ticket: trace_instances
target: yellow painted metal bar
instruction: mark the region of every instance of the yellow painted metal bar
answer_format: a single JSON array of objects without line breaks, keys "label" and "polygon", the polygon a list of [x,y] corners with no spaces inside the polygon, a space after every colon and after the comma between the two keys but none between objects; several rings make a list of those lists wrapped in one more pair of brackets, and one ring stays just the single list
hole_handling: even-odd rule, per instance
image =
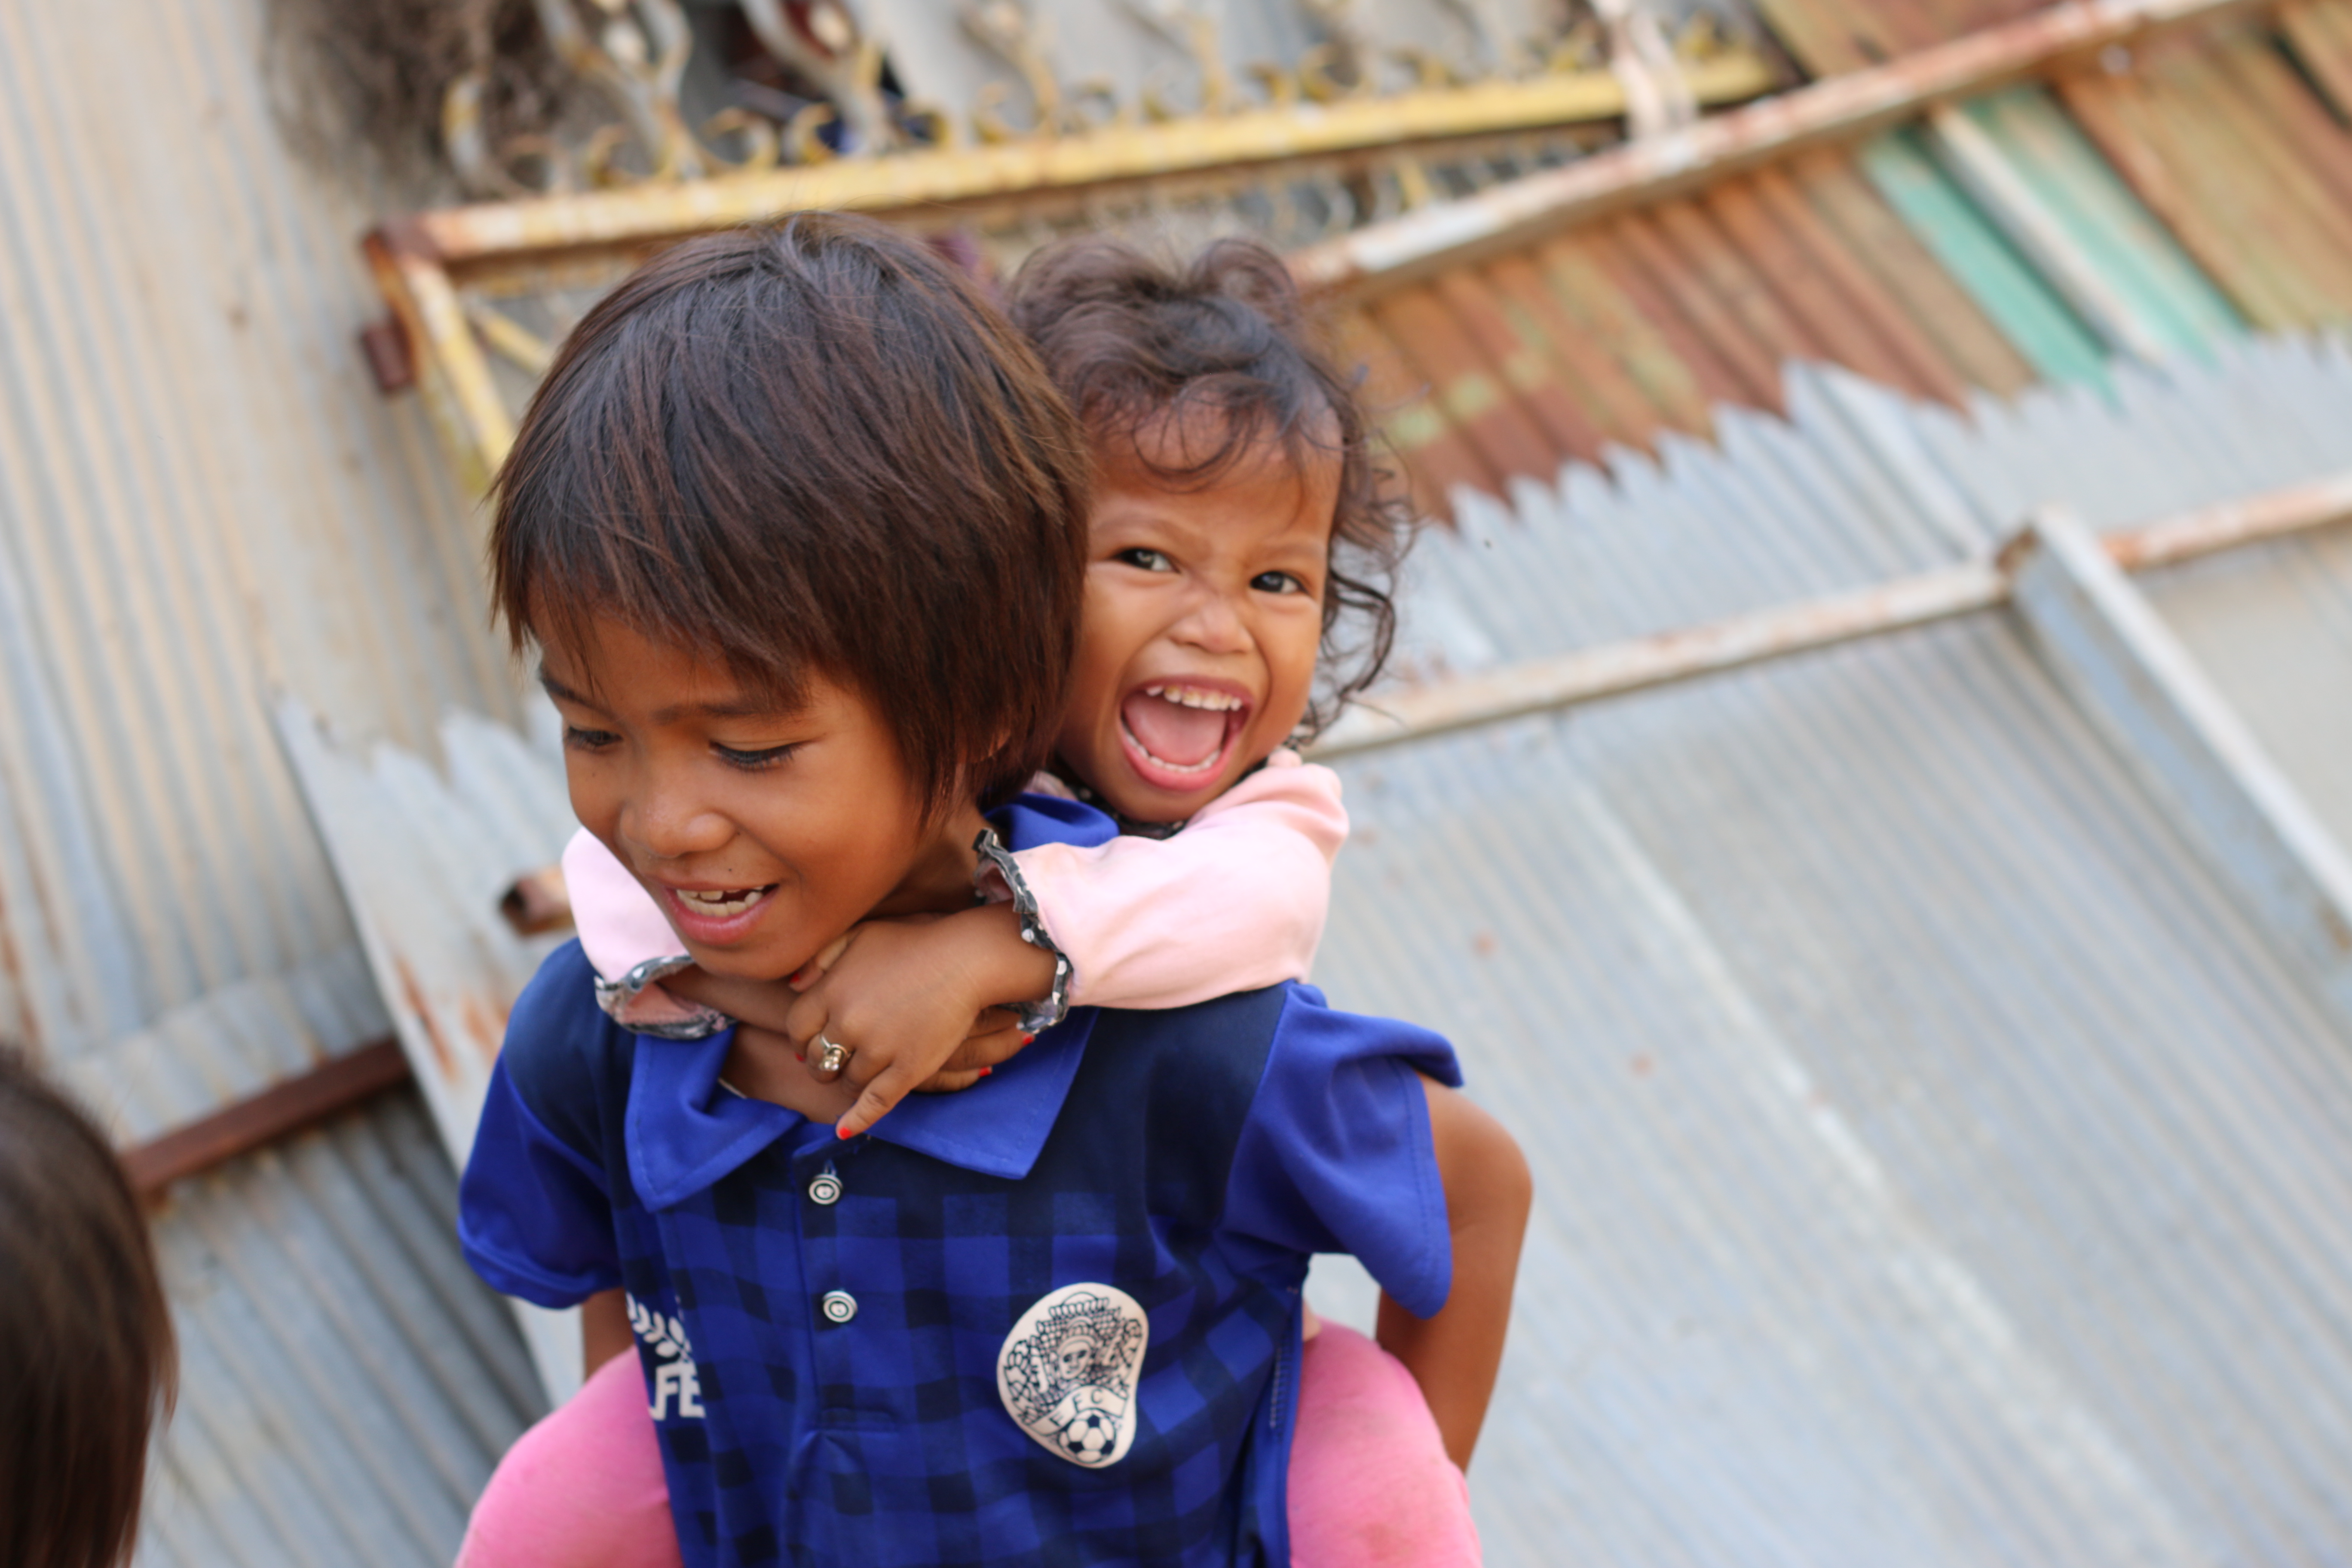
[{"label": "yellow painted metal bar", "polygon": [[466,311],[444,268],[406,226],[391,226],[367,237],[365,251],[373,274],[407,341],[430,418],[455,463],[459,481],[470,494],[483,494],[513,441],[514,425]]},{"label": "yellow painted metal bar", "polygon": [[[1012,197],[1158,177],[1353,153],[1387,153],[1407,145],[1519,132],[1614,118],[1625,110],[1624,90],[1613,74],[1592,71],[1250,110],[1161,125],[1108,126],[1080,135],[904,153],[596,193],[443,209],[410,220],[435,253],[457,271],[544,252],[641,245],[811,208],[886,210]],[[1774,85],[1766,63],[1751,53],[1733,51],[1683,66],[1700,103],[1733,103],[1767,91]]]}]

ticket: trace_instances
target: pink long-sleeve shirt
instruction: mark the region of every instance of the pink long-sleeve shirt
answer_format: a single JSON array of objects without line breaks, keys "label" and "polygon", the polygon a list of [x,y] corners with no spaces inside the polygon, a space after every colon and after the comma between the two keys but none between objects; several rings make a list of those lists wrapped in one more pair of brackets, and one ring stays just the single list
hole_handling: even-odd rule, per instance
[{"label": "pink long-sleeve shirt", "polygon": [[[1338,775],[1284,749],[1165,840],[1121,836],[1097,847],[1046,844],[1013,856],[1049,935],[1072,963],[1071,1004],[1143,1009],[1172,1008],[1307,976],[1328,915],[1331,867],[1349,830]],[[658,905],[604,845],[583,829],[563,852],[562,868],[583,950],[603,980],[598,989],[609,1013],[628,1026],[656,1034],[702,1034],[719,1021],[714,1014],[665,990],[658,982],[692,963]]]}]

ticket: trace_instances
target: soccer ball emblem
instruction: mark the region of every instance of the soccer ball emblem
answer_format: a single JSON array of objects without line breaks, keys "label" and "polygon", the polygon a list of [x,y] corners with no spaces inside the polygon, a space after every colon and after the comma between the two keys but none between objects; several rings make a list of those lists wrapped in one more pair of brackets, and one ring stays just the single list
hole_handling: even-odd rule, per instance
[{"label": "soccer ball emblem", "polygon": [[1081,1409],[1058,1433],[1059,1445],[1066,1456],[1081,1465],[1095,1466],[1107,1462],[1118,1446],[1119,1422],[1111,1413],[1098,1408]]}]

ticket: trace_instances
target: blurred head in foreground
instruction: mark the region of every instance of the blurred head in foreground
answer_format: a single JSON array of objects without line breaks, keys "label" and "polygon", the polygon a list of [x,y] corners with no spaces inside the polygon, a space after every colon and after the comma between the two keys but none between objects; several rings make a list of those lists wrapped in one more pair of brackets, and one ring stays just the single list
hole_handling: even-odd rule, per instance
[{"label": "blurred head in foreground", "polygon": [[173,1335],[146,1217],[106,1137],[85,1114],[35,1072],[20,1052],[0,1044],[0,1563],[27,1568],[114,1568],[128,1559],[135,1534],[151,1428],[157,1411],[169,1407],[175,1367]]}]

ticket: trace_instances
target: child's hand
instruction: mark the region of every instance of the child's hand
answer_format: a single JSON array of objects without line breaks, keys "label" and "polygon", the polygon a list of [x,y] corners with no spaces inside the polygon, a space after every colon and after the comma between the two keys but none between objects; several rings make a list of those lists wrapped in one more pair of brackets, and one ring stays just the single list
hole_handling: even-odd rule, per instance
[{"label": "child's hand", "polygon": [[866,1131],[912,1089],[966,1088],[1030,1042],[1010,1008],[1044,997],[1054,981],[1051,956],[1023,942],[1010,906],[990,906],[949,916],[870,921],[852,931],[838,952],[830,950],[793,979],[805,986],[784,1019],[784,1031],[814,1065],[818,1035],[851,1050],[841,1075],[860,1090],[856,1105],[836,1124],[842,1138]]}]

